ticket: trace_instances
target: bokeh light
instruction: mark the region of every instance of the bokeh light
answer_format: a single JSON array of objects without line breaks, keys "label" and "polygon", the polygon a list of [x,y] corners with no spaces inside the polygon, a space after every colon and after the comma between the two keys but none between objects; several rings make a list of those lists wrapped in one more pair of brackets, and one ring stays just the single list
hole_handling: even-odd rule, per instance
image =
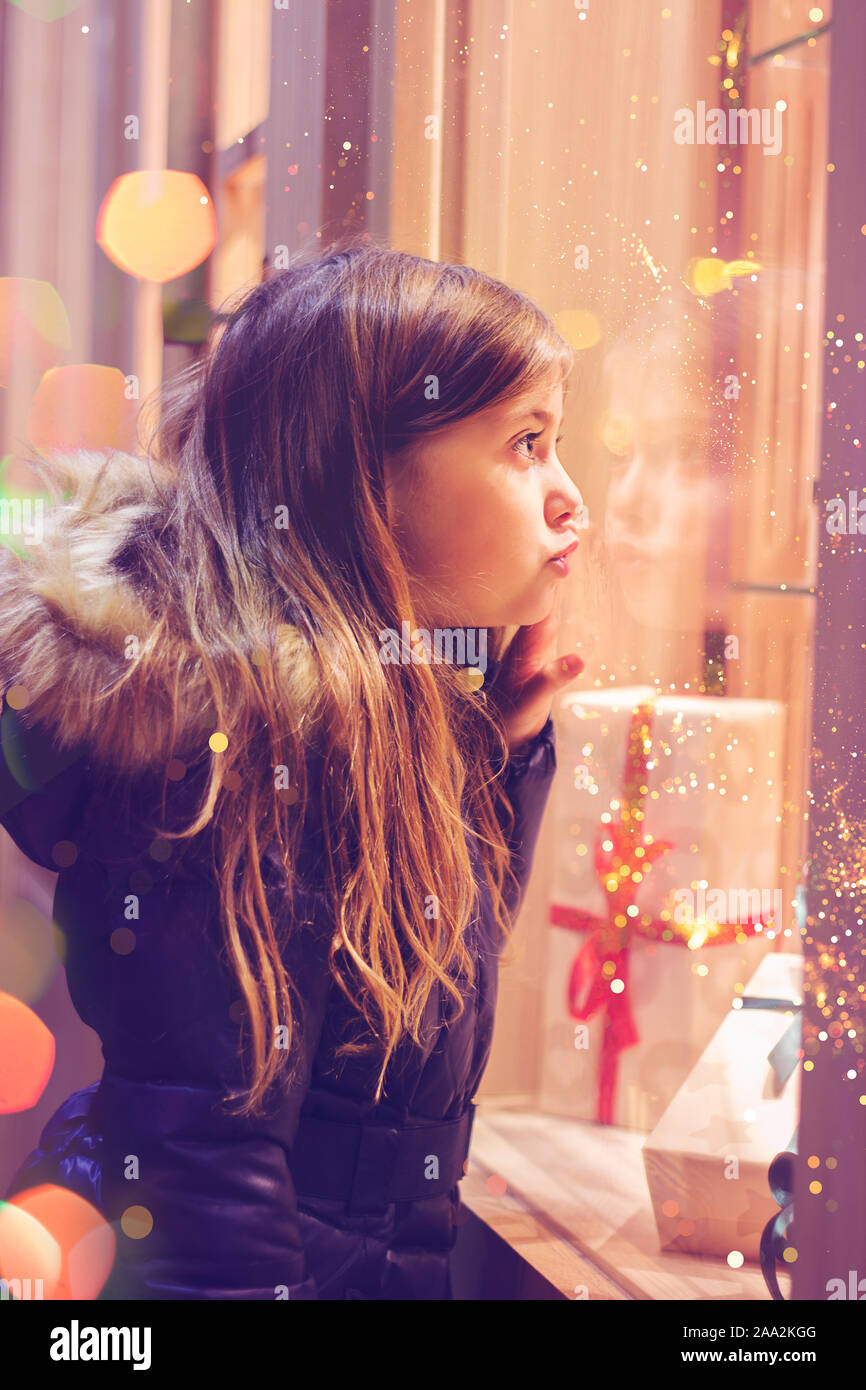
[{"label": "bokeh light", "polygon": [[40,377],[50,368],[57,365],[69,350],[71,339],[69,318],[62,300],[50,282],[18,277],[0,277],[0,386],[7,388],[11,384],[13,360],[25,360],[33,374]]},{"label": "bokeh light", "polygon": [[30,1281],[35,1290],[35,1281],[41,1281],[41,1295],[46,1300],[54,1299],[61,1276],[62,1254],[60,1244],[31,1213],[11,1202],[0,1202],[0,1276],[8,1281]]},{"label": "bokeh light", "polygon": [[45,1184],[14,1196],[8,1203],[32,1217],[59,1246],[61,1257],[60,1271],[54,1287],[53,1298],[60,1300],[95,1300],[104,1286],[112,1269],[116,1252],[116,1238],[113,1228],[93,1205],[77,1194],[65,1188],[51,1184]]},{"label": "bokeh light", "polygon": [[706,258],[695,258],[690,261],[684,278],[687,285],[702,298],[707,298],[733,287],[735,278],[753,275],[762,269],[761,265],[755,260],[733,260],[727,262],[719,258],[710,257]]},{"label": "bokeh light", "polygon": [[6,992],[27,1004],[33,1004],[45,994],[59,967],[59,960],[55,949],[52,923],[31,903],[22,898],[13,898],[3,909],[0,918],[0,976]]},{"label": "bokeh light", "polygon": [[27,1004],[7,993],[0,991],[0,1114],[11,1114],[32,1108],[40,1098],[52,1073],[55,1059],[55,1041],[52,1033]]},{"label": "bokeh light", "polygon": [[136,432],[135,416],[138,400],[127,398],[127,381],[120,369],[92,364],[76,364],[48,370],[42,378],[31,402],[28,420],[28,438],[41,451],[84,448],[103,450],[111,448],[131,452],[135,452]]},{"label": "bokeh light", "polygon": [[597,316],[589,310],[574,309],[560,311],[554,315],[555,325],[558,331],[572,347],[578,350],[586,350],[599,342],[602,336],[602,326]]},{"label": "bokeh light", "polygon": [[81,5],[82,0],[8,0],[12,5],[32,17],[47,22],[52,22],[71,13]]},{"label": "bokeh light", "polygon": [[115,180],[102,203],[97,220],[97,242],[111,261],[121,269],[141,279],[163,283],[185,274],[205,260],[216,244],[217,226],[212,200],[204,184],[195,174],[174,170],[147,170],[128,173]]}]

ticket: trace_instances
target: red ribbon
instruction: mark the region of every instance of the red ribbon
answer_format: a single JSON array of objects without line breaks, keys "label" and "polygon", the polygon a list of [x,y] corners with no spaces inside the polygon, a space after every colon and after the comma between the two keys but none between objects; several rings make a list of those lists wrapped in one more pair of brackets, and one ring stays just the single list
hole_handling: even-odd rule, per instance
[{"label": "red ribbon", "polygon": [[[590,933],[575,957],[568,984],[567,999],[570,1016],[583,1022],[602,1012],[605,1019],[597,1085],[596,1120],[602,1123],[612,1123],[620,1054],[640,1040],[631,1009],[628,982],[630,943],[632,934],[686,946],[685,937],[670,937],[671,923],[626,912],[634,903],[637,887],[631,874],[638,870],[644,876],[656,860],[674,847],[671,841],[646,842],[639,828],[643,818],[652,706],[644,701],[632,709],[625,764],[622,806],[619,822],[602,823],[597,830],[594,860],[596,875],[608,900],[607,918],[554,903],[550,909],[551,924]],[[749,924],[734,923],[710,937],[705,944],[726,944],[760,920],[749,917]],[[622,990],[611,990],[613,981],[621,981]],[[627,923],[618,925],[615,918],[625,916]],[[621,867],[627,867],[628,874],[620,874]],[[609,841],[611,849],[602,848]]]},{"label": "red ribbon", "polygon": [[[579,1020],[588,1020],[601,1009],[605,1015],[601,1058],[599,1068],[596,1119],[603,1123],[612,1123],[613,1106],[620,1052],[640,1041],[631,1010],[628,989],[628,969],[629,949],[627,945],[613,951],[599,951],[604,925],[600,925],[585,941],[576,956],[569,981],[568,994],[569,1010],[572,1017]],[[624,987],[620,993],[611,992],[610,985],[614,978],[622,982]],[[613,972],[604,973],[605,964],[615,966]]]}]

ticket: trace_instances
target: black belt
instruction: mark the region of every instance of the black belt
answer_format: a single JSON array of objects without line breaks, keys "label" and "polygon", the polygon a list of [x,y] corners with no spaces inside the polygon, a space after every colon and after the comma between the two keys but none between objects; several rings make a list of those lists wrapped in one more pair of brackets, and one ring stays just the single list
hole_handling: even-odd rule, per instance
[{"label": "black belt", "polygon": [[349,1214],[384,1210],[392,1202],[422,1200],[449,1192],[464,1174],[476,1105],[470,1103],[469,1109],[456,1121],[443,1121],[424,1126],[398,1129],[377,1124],[349,1124],[302,1115],[290,1158],[292,1176],[297,1196],[347,1201]]}]

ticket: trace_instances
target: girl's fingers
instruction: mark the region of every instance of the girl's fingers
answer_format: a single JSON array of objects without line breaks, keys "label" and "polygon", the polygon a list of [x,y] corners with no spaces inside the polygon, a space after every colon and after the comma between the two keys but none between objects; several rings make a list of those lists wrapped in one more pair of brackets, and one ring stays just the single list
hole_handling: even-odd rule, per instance
[{"label": "girl's fingers", "polygon": [[559,686],[567,684],[584,670],[585,663],[578,653],[568,653],[552,663],[554,669],[551,673],[551,678]]},{"label": "girl's fingers", "polygon": [[585,663],[577,653],[568,653],[548,663],[535,673],[527,682],[513,693],[511,701],[511,714],[518,713],[525,710],[530,710],[542,703],[549,705],[555,695],[574,680],[584,669]]}]

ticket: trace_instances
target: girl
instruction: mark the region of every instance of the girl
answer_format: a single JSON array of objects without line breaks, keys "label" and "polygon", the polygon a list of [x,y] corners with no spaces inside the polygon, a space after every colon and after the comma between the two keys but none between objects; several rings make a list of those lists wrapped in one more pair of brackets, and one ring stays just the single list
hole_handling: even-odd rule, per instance
[{"label": "girl", "polygon": [[[490,1052],[499,952],[518,912],[555,763],[551,699],[580,670],[580,658],[556,659],[557,599],[583,502],[555,453],[572,351],[541,312],[516,291],[466,266],[439,264],[360,241],[296,263],[252,288],[228,316],[218,342],[168,389],[147,458],[82,452],[38,466],[55,495],[43,543],[24,560],[1,549],[0,683],[5,693],[0,821],[28,857],[59,872],[55,909],[73,1004],[103,1041],[104,1076],[60,1107],[6,1197],[52,1182],[83,1195],[114,1226],[118,1248],[103,1299],[449,1299],[449,1263],[476,1092]],[[123,1214],[134,1205],[148,1214],[133,1233]]]}]

